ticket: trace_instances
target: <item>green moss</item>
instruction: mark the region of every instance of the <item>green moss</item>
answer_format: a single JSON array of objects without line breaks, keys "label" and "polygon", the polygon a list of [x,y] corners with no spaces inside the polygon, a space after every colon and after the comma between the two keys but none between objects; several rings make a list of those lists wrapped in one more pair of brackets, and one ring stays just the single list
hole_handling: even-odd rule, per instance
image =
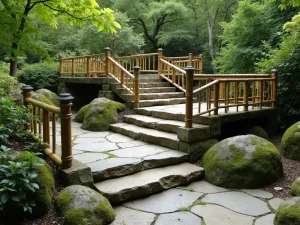
[{"label": "green moss", "polygon": [[77,122],[82,123],[83,123],[84,118],[86,111],[90,104],[88,104],[84,106],[80,109],[76,115],[74,120]]},{"label": "green moss", "polygon": [[[256,145],[255,150],[251,153],[251,157],[249,157],[247,152],[243,149],[239,149],[238,145],[233,144],[227,145],[227,140],[224,140],[210,148],[203,158],[203,166],[205,170],[205,176],[206,180],[218,186],[233,188],[260,188],[279,179],[283,174],[283,170],[280,158],[280,154],[274,145],[267,141],[265,144],[255,144],[257,140],[251,140],[249,142]],[[231,152],[227,156],[225,151],[222,156],[222,150]],[[227,150],[223,148],[228,148]]]},{"label": "green moss", "polygon": [[39,166],[35,168],[38,174],[38,175],[34,180],[34,182],[38,184],[40,188],[35,192],[30,195],[30,199],[34,200],[36,204],[36,205],[33,209],[33,215],[38,217],[42,216],[48,212],[51,206],[52,200],[54,196],[55,186],[54,178],[50,167],[45,161],[43,166]]},{"label": "green moss", "polygon": [[300,198],[300,176],[296,181],[295,180],[291,186],[291,193],[296,196],[299,196]]},{"label": "green moss", "polygon": [[282,154],[287,158],[295,160],[300,160],[300,122],[297,122],[286,130],[282,138],[281,144]]},{"label": "green moss", "polygon": [[268,133],[261,127],[259,126],[255,126],[253,127],[249,130],[248,130],[247,134],[250,134],[255,135],[259,137],[263,138],[267,140],[269,139]]},{"label": "green moss", "polygon": [[189,212],[191,209],[191,207],[184,207],[182,208],[181,208],[177,211],[184,212]]},{"label": "green moss", "polygon": [[32,99],[43,102],[43,103],[53,106],[55,106],[55,104],[51,102],[48,98],[43,95],[39,93],[33,93],[32,95]]},{"label": "green moss", "polygon": [[58,106],[59,104],[58,100],[57,99],[58,96],[53,92],[47,89],[40,89],[35,92],[40,94],[49,100],[53,105]]},{"label": "green moss", "polygon": [[274,220],[274,225],[299,225],[300,223],[300,198],[291,198],[280,204],[279,208],[277,209],[276,214]]},{"label": "green moss", "polygon": [[105,154],[109,156],[109,158],[119,158],[117,156],[109,152],[102,152],[100,153]]}]

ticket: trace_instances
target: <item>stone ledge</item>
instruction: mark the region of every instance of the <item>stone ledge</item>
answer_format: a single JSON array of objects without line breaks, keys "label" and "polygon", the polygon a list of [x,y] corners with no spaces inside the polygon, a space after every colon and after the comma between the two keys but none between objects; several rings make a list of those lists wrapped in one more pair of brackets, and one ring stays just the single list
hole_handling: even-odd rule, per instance
[{"label": "stone ledge", "polygon": [[192,128],[179,127],[177,130],[178,138],[179,140],[190,143],[208,139],[210,138],[210,126],[201,125],[197,125]]}]

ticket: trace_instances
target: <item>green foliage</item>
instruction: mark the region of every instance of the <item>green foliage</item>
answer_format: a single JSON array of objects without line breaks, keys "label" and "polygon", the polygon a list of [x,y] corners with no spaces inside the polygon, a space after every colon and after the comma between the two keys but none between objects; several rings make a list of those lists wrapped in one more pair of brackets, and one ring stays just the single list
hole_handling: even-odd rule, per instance
[{"label": "green foliage", "polygon": [[266,51],[265,57],[257,64],[258,70],[262,72],[266,72],[270,68],[276,68],[278,71],[278,95],[277,99],[278,109],[278,116],[279,124],[281,129],[285,129],[300,120],[300,111],[299,107],[300,103],[300,99],[298,97],[300,94],[300,81],[299,83],[300,75],[300,67],[299,63],[300,55],[300,30],[299,26],[300,22],[300,13],[299,15],[294,16],[291,22],[286,23],[284,27],[286,32],[283,38],[283,40],[279,47],[274,49],[268,47],[268,51]]},{"label": "green foliage", "polygon": [[38,175],[34,169],[35,166],[41,165],[39,158],[28,152],[24,152],[20,154],[12,154],[10,150],[6,151],[0,152],[0,157],[1,161],[0,168],[0,180],[1,178],[0,187],[0,208],[1,214],[6,216],[6,213],[12,213],[11,209],[17,212],[21,209],[21,211],[32,213],[32,208],[36,204],[32,201],[28,200],[27,196],[29,192],[34,192],[39,189],[39,185],[33,182],[33,181]]},{"label": "green foliage", "polygon": [[7,74],[8,76],[9,72],[9,64],[2,61],[0,61],[0,74]]},{"label": "green foliage", "polygon": [[56,63],[40,62],[42,63],[38,63],[24,66],[22,70],[18,72],[18,80],[23,83],[29,84],[35,89],[39,89],[43,88],[48,89],[54,92],[58,91],[57,90],[59,74],[59,65]]},{"label": "green foliage", "polygon": [[[15,94],[17,94],[19,90],[19,88],[17,84],[17,80],[13,77],[9,76],[9,74],[7,73],[2,73],[0,70],[0,97],[6,97],[13,98]],[[0,65],[1,67],[1,63]]]},{"label": "green foliage", "polygon": [[37,140],[37,141],[29,143],[29,144],[24,147],[24,150],[29,152],[38,153],[43,153],[44,149],[48,147],[48,144],[41,141],[42,140]]}]

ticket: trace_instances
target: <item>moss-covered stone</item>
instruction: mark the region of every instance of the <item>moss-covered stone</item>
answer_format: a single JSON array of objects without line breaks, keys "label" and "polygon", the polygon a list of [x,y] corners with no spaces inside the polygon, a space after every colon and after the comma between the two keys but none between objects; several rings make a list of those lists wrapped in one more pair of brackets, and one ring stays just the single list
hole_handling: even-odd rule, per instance
[{"label": "moss-covered stone", "polygon": [[293,195],[298,196],[300,197],[300,177],[298,177],[293,183],[291,186],[291,191]]},{"label": "moss-covered stone", "polygon": [[32,95],[32,99],[39,101],[52,106],[55,106],[55,104],[51,102],[48,98],[39,93],[34,92]]},{"label": "moss-covered stone", "polygon": [[56,106],[60,105],[59,104],[58,99],[57,101],[58,96],[53,92],[47,89],[39,89],[35,92],[39,94],[40,94],[49,100],[50,102]]},{"label": "moss-covered stone", "polygon": [[73,185],[66,188],[60,192],[57,198],[57,205],[58,211],[61,216],[65,217],[65,225],[87,225],[91,224],[96,225],[103,225],[108,224],[115,219],[115,213],[108,200],[103,196],[99,193],[90,188],[83,186],[77,185]]},{"label": "moss-covered stone", "polygon": [[83,122],[82,129],[84,129],[92,131],[105,131],[109,129],[109,125],[117,122],[118,116],[117,112],[121,111],[125,109],[125,105],[105,98],[98,98],[96,99],[95,99],[89,104],[81,108],[78,114],[75,119],[77,122],[81,122],[83,117]]},{"label": "moss-covered stone", "polygon": [[300,223],[300,197],[294,197],[296,198],[291,198],[281,203],[279,207],[276,212],[276,214],[274,220],[274,225],[299,225]]},{"label": "moss-covered stone", "polygon": [[282,138],[281,145],[282,152],[283,156],[284,156],[289,159],[298,160],[300,161],[300,121],[299,121],[287,129],[284,134]]},{"label": "moss-covered stone", "polygon": [[205,177],[207,181],[218,186],[232,188],[260,188],[277,180],[283,176],[283,169],[279,152],[273,144],[262,138],[252,135],[244,135],[240,136],[237,136],[226,139],[218,143],[209,149],[203,157],[203,166],[205,170]]},{"label": "moss-covered stone", "polygon": [[33,209],[33,211],[32,215],[38,217],[40,217],[44,215],[49,211],[54,195],[55,187],[55,183],[52,171],[49,165],[44,161],[42,166],[39,166],[34,169],[37,171],[38,175],[34,180],[33,182],[37,183],[39,186],[39,190],[38,190],[30,195],[30,199],[34,201],[36,205]]},{"label": "moss-covered stone", "polygon": [[250,128],[247,133],[248,134],[256,135],[257,136],[263,138],[267,140],[269,139],[269,135],[268,134],[262,127],[258,126],[253,126],[255,127]]}]

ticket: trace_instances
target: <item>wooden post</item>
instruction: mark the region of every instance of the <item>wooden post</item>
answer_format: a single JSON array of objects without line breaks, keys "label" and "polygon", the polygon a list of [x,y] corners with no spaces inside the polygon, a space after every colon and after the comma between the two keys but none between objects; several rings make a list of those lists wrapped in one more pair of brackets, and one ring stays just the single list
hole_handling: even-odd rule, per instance
[{"label": "wooden post", "polygon": [[135,66],[134,68],[133,66],[134,72],[134,85],[135,85],[134,89],[135,103],[135,107],[138,108],[139,108],[139,102],[140,98],[139,93],[139,80],[140,70],[141,68],[137,66]]},{"label": "wooden post", "polygon": [[186,108],[185,123],[185,127],[188,128],[192,128],[193,118],[193,81],[194,71],[195,69],[191,66],[189,66],[185,68],[186,74]]},{"label": "wooden post", "polygon": [[158,73],[159,75],[162,74],[162,62],[160,61],[163,57],[163,50],[164,49],[160,48],[157,50],[158,54]]},{"label": "wooden post", "polygon": [[111,54],[110,52],[110,48],[108,47],[106,47],[105,50],[105,74],[108,78],[109,74],[109,58]]},{"label": "wooden post", "polygon": [[68,93],[61,93],[57,99],[58,100],[60,101],[60,106],[61,114],[60,112],[61,128],[61,146],[62,152],[61,156],[62,164],[62,168],[65,169],[72,167],[72,157],[73,159],[72,150],[72,132],[71,128],[72,116],[72,112],[71,110],[73,97]]},{"label": "wooden post", "polygon": [[176,71],[173,67],[172,69],[172,83],[175,84],[176,82]]},{"label": "wooden post", "polygon": [[276,107],[277,95],[277,89],[278,75],[278,71],[276,69],[272,69],[271,72],[271,77],[275,79],[274,80],[272,83],[272,107]]},{"label": "wooden post", "polygon": [[248,81],[245,81],[244,84],[244,97],[243,101],[244,107],[244,111],[248,111],[248,97],[249,89],[249,85]]},{"label": "wooden post", "polygon": [[193,54],[191,53],[189,53],[189,62],[188,66],[193,66]]},{"label": "wooden post", "polygon": [[73,78],[75,74],[75,70],[74,59],[72,59],[72,76]]},{"label": "wooden post", "polygon": [[60,56],[60,77],[62,77],[63,73],[63,58],[64,57]]},{"label": "wooden post", "polygon": [[[23,96],[23,105],[27,108],[28,108],[28,104],[26,100],[26,99],[31,98],[32,98],[32,92],[33,88],[29,85],[25,85],[21,87],[22,92]],[[27,130],[31,130],[31,122],[30,120],[30,124],[26,127],[24,128]]]},{"label": "wooden post", "polygon": [[214,115],[218,115],[219,98],[219,93],[220,83],[216,83],[214,87],[214,106],[215,110],[214,111]]},{"label": "wooden post", "polygon": [[121,77],[120,76],[121,85],[125,84],[124,83],[124,72],[125,71],[121,70],[121,75],[120,73]]},{"label": "wooden post", "polygon": [[204,73],[203,72],[203,58],[202,54],[198,55],[200,56],[200,60],[199,65],[200,74]]},{"label": "wooden post", "polygon": [[43,117],[42,121],[43,129],[43,142],[48,144],[49,146],[50,142],[50,134],[49,121],[50,123],[49,116],[49,111],[45,110],[43,110]]},{"label": "wooden post", "polygon": [[90,71],[91,67],[90,69],[91,64],[90,66],[91,62],[91,57],[88,56],[87,59],[87,77],[90,77],[91,73],[90,75]]}]

